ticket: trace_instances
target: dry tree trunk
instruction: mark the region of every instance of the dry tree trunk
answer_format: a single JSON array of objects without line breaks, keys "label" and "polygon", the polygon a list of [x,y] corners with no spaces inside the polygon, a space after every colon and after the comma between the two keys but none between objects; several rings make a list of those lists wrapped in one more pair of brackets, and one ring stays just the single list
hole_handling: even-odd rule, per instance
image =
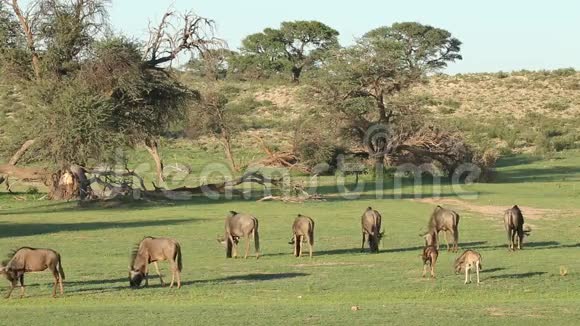
[{"label": "dry tree trunk", "polygon": [[231,143],[230,138],[227,133],[223,135],[222,134],[222,138],[221,142],[224,149],[224,152],[228,161],[230,162],[231,167],[234,172],[239,172],[239,167],[235,160],[231,146]]},{"label": "dry tree trunk", "polygon": [[48,198],[51,200],[67,200],[84,199],[88,197],[92,194],[92,190],[90,187],[90,183],[87,178],[85,169],[77,165],[72,165],[65,169],[57,171],[58,172],[52,174],[49,186]]},{"label": "dry tree trunk", "polygon": [[36,47],[33,30],[27,14],[22,11],[18,3],[18,0],[5,0],[4,2],[12,7],[13,11],[15,15],[18,19],[20,25],[24,33],[26,40],[27,46],[30,51],[32,61],[32,65],[35,76],[37,79],[40,78],[40,71],[41,71],[39,54],[36,50]]},{"label": "dry tree trunk", "polygon": [[[24,143],[20,148],[11,158],[8,163],[9,166],[16,166],[16,165],[32,145],[34,145],[35,141],[34,138],[33,140],[29,140]],[[0,184],[1,184],[5,181],[7,182],[8,178],[8,174],[2,175],[0,172]]]},{"label": "dry tree trunk", "polygon": [[145,146],[147,150],[154,160],[155,162],[156,168],[157,180],[158,184],[162,184],[165,181],[163,173],[164,167],[163,162],[159,153],[159,147],[157,141],[153,139],[150,138],[145,141]]}]

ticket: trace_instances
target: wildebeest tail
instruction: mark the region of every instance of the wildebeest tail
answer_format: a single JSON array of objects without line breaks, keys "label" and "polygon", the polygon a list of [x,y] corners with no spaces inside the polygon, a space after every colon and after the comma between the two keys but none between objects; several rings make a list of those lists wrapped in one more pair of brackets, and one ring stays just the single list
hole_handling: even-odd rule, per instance
[{"label": "wildebeest tail", "polygon": [[300,236],[295,236],[294,247],[295,245],[295,256],[298,257],[299,257],[300,252],[302,244],[302,238],[301,240]]},{"label": "wildebeest tail", "polygon": [[372,229],[372,234],[369,235],[369,246],[371,250],[371,252],[378,252],[379,250],[379,232],[377,228],[376,224],[375,224]]},{"label": "wildebeest tail", "polygon": [[62,265],[61,261],[61,257],[60,254],[57,254],[57,258],[58,260],[57,264],[58,272],[60,276],[60,277],[63,281],[65,278],[65,274]]},{"label": "wildebeest tail", "polygon": [[254,241],[255,249],[256,253],[259,253],[260,251],[259,237],[258,224],[258,220],[256,219],[254,219],[255,223],[255,226],[253,234],[254,234]]},{"label": "wildebeest tail", "polygon": [[174,259],[175,260],[177,261],[178,271],[181,272],[182,270],[182,256],[181,247],[179,243],[176,243],[176,251]]},{"label": "wildebeest tail", "polygon": [[226,244],[226,258],[232,258],[233,243],[232,242],[230,238],[229,234],[226,234],[225,238]]}]

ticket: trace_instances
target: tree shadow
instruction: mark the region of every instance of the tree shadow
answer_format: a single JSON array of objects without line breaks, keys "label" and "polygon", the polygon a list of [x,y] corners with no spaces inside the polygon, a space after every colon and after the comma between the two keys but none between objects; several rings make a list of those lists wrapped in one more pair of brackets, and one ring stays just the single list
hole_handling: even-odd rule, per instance
[{"label": "tree shadow", "polygon": [[105,222],[66,223],[59,224],[57,223],[12,223],[0,222],[0,238],[13,237],[21,237],[72,231],[89,231],[116,228],[134,228],[160,226],[174,225],[195,222],[200,222],[207,219],[167,219],[159,218],[158,220],[154,220],[122,222],[117,221]]},{"label": "tree shadow", "polygon": [[504,274],[500,275],[489,276],[489,279],[515,279],[530,278],[536,276],[540,276],[546,274],[546,272],[527,272],[525,273]]}]

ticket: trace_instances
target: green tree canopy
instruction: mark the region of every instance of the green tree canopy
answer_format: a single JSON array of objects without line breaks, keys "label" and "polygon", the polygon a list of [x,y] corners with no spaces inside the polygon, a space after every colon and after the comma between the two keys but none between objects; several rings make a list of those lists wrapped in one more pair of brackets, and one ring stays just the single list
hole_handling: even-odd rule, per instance
[{"label": "green tree canopy", "polygon": [[244,57],[249,57],[253,63],[259,63],[262,69],[270,69],[279,72],[290,70],[293,81],[298,82],[304,68],[313,66],[320,62],[326,52],[331,49],[338,47],[338,32],[330,27],[318,21],[295,21],[291,22],[283,22],[279,29],[266,28],[263,32],[250,35],[245,38],[242,42],[241,52]]},{"label": "green tree canopy", "polygon": [[[328,114],[340,117],[343,123],[344,130],[353,135],[368,154],[381,162],[397,151],[408,151],[412,148],[403,144],[421,131],[426,135],[425,121],[418,116],[415,103],[404,98],[401,94],[411,86],[424,81],[426,75],[444,68],[447,63],[462,59],[459,53],[461,42],[444,30],[412,22],[408,23],[396,23],[388,27],[381,27],[368,32],[352,46],[334,51],[322,67],[321,72],[313,83],[313,87]],[[426,150],[417,155],[430,156],[430,151]]]}]

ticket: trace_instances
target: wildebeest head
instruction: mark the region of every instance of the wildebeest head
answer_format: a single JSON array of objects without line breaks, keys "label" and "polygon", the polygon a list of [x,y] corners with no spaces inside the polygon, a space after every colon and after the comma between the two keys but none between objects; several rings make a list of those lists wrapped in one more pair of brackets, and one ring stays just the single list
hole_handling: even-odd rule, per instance
[{"label": "wildebeest head", "polygon": [[463,266],[463,261],[460,261],[456,260],[454,264],[454,268],[455,274],[458,274],[462,272]]},{"label": "wildebeest head", "polygon": [[424,238],[425,242],[425,246],[432,246],[436,245],[437,238],[435,232],[427,232],[419,235]]},{"label": "wildebeest head", "polygon": [[141,283],[145,277],[144,272],[132,269],[129,272],[129,279],[130,287],[131,287],[135,288],[140,286],[142,284]]},{"label": "wildebeest head", "polygon": [[[225,247],[227,247],[227,242],[225,237],[223,236],[219,236],[218,234],[217,238],[217,242],[221,244]],[[239,237],[235,236],[233,236],[234,243],[237,245],[239,242]]]},{"label": "wildebeest head", "polygon": [[525,236],[530,236],[530,234],[532,230],[532,228],[528,225],[524,225],[523,227],[523,231]]}]

